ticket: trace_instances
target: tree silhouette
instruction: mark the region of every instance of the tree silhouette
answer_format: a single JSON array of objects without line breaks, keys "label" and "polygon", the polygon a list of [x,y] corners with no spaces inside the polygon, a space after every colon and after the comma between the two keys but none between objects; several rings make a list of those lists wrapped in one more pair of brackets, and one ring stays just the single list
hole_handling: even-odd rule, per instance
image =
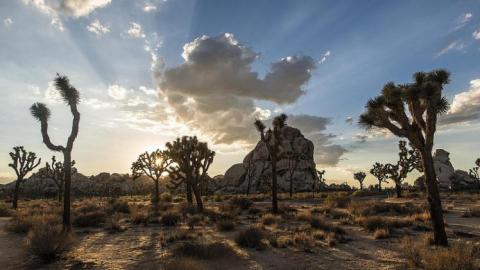
[{"label": "tree silhouette", "polygon": [[363,183],[366,176],[367,175],[363,172],[357,172],[355,173],[354,174],[354,179],[358,181],[360,185],[360,190],[363,190]]},{"label": "tree silhouette", "polygon": [[388,174],[387,176],[387,174],[386,165],[376,162],[370,171],[371,174],[377,178],[378,182],[378,188],[380,192],[382,183],[387,183]]},{"label": "tree silhouette", "polygon": [[198,210],[203,211],[203,204],[199,188],[201,183],[207,180],[207,172],[213,161],[215,154],[215,152],[209,149],[207,143],[198,141],[196,136],[191,137],[183,136],[182,139],[178,138],[174,141],[166,144],[166,154],[173,162],[172,166],[169,167],[168,171],[171,178],[171,188],[176,188],[182,184],[186,184],[187,200],[190,205],[192,204],[192,191],[196,200]]},{"label": "tree silhouette", "polygon": [[471,177],[476,179],[480,181],[480,172],[479,174],[480,166],[480,158],[477,158],[475,162],[475,164],[476,166],[471,169],[469,169],[469,174]]},{"label": "tree silhouette", "polygon": [[421,163],[421,157],[419,151],[414,149],[408,149],[405,141],[400,140],[399,143],[399,161],[395,164],[386,164],[385,166],[387,177],[393,180],[395,184],[396,195],[398,199],[401,197],[402,189],[402,181],[406,178],[408,173],[416,169],[421,172],[423,169]]},{"label": "tree silhouette", "polygon": [[288,164],[289,180],[289,197],[292,198],[293,196],[293,187],[294,177],[295,171],[296,171],[301,159],[301,155],[293,151],[285,155],[288,160]]},{"label": "tree silhouette", "polygon": [[314,173],[314,180],[312,185],[312,189],[313,197],[315,196],[315,192],[320,189],[321,186],[325,186],[326,185],[324,177],[325,173],[325,170],[315,170]]},{"label": "tree silhouette", "polygon": [[437,182],[435,173],[432,153],[437,120],[438,115],[444,113],[448,110],[448,101],[442,95],[443,86],[449,82],[449,73],[444,70],[435,70],[431,72],[418,72],[413,75],[414,82],[409,84],[399,85],[392,82],[385,85],[380,95],[368,101],[366,105],[366,110],[360,117],[359,123],[368,128],[375,127],[388,130],[397,136],[407,138],[415,148],[419,150],[422,158],[422,165],[424,170],[427,190],[427,199],[429,203],[431,216],[434,229],[434,244],[448,246],[448,242],[443,219],[442,206]]},{"label": "tree silhouette", "polygon": [[39,165],[41,161],[41,158],[37,158],[35,153],[26,151],[23,146],[12,147],[14,151],[9,153],[9,154],[13,162],[8,165],[15,171],[17,178],[15,185],[12,203],[12,207],[16,210],[18,205],[19,189],[21,184],[24,180],[24,177],[31,171]]},{"label": "tree silhouette", "polygon": [[[58,201],[61,202],[63,198],[64,183],[65,177],[64,164],[60,161],[56,161],[56,157],[52,156],[50,165],[47,161],[45,166],[40,172],[40,177],[45,178],[52,179],[54,182],[57,188],[57,193]],[[74,168],[75,162],[76,161],[72,160],[71,165],[72,175],[74,175],[77,171],[75,167]]]},{"label": "tree silhouette", "polygon": [[159,203],[159,181],[163,173],[167,172],[168,167],[172,164],[172,160],[168,157],[164,151],[158,149],[150,153],[146,151],[138,157],[137,161],[133,162],[131,168],[134,180],[142,175],[148,176],[155,184],[155,188],[154,201]]},{"label": "tree silhouette", "polygon": [[72,164],[72,159],[71,154],[75,140],[78,134],[79,129],[80,115],[77,106],[80,101],[80,98],[78,90],[70,84],[69,79],[65,76],[57,74],[55,80],[55,86],[63,100],[68,105],[73,116],[72,127],[69,137],[65,146],[60,145],[56,145],[52,143],[48,134],[48,120],[50,116],[50,111],[46,105],[42,103],[35,103],[30,107],[31,115],[41,123],[41,132],[44,144],[52,151],[62,152],[64,159],[63,163],[64,167],[65,188],[64,193],[63,222],[63,226],[64,230],[69,231],[71,230],[71,189]]},{"label": "tree silhouette", "polygon": [[287,116],[285,114],[281,114],[273,119],[272,126],[273,124],[273,131],[271,128],[265,131],[266,127],[262,121],[258,119],[255,120],[254,124],[257,130],[260,134],[261,140],[265,145],[269,154],[271,163],[272,185],[271,184],[272,196],[272,213],[278,213],[277,185],[277,169],[276,171],[277,162],[283,154],[280,146],[281,144],[280,132],[282,128],[286,125]]}]

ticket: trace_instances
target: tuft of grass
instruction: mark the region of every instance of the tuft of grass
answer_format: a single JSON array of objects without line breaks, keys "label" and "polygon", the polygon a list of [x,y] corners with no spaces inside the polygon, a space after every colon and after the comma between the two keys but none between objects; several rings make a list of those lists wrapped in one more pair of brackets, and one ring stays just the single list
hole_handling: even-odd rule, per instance
[{"label": "tuft of grass", "polygon": [[326,232],[333,232],[339,234],[345,234],[345,230],[340,227],[330,223],[319,217],[312,217],[310,221],[310,226],[315,229],[318,229],[322,230]]},{"label": "tuft of grass", "polygon": [[427,270],[472,270],[477,269],[475,263],[476,257],[478,254],[478,248],[473,245],[472,243],[462,242],[453,243],[450,247],[439,247],[431,246],[428,238],[424,237],[418,241],[413,240],[411,237],[405,237],[401,243],[401,247],[405,254],[410,267],[415,268],[419,268]]},{"label": "tuft of grass", "polygon": [[376,229],[373,235],[374,239],[385,239],[390,237],[390,230],[388,229]]},{"label": "tuft of grass", "polygon": [[235,226],[233,222],[230,220],[220,220],[217,224],[217,229],[220,231],[230,231],[234,230]]},{"label": "tuft of grass", "polygon": [[61,224],[55,224],[50,221],[46,220],[46,221],[41,222],[34,225],[28,234],[26,240],[26,244],[28,249],[31,253],[45,261],[50,261],[56,258],[63,252],[69,248],[73,241],[73,237],[71,233],[63,231]]},{"label": "tuft of grass", "polygon": [[236,238],[235,236],[235,241],[239,246],[249,248],[263,249],[264,247],[264,243],[263,243],[266,238],[265,232],[259,228],[255,227],[250,227],[237,233]]},{"label": "tuft of grass", "polygon": [[270,226],[276,224],[280,221],[280,217],[272,214],[266,214],[262,216],[262,224],[268,226]]},{"label": "tuft of grass", "polygon": [[137,208],[133,208],[130,214],[131,222],[134,224],[139,224],[148,225],[149,221],[149,215],[147,211],[143,209]]},{"label": "tuft of grass", "polygon": [[234,207],[238,208],[242,210],[246,210],[250,208],[253,204],[253,201],[248,198],[241,196],[237,196],[230,199],[230,204]]},{"label": "tuft of grass", "polygon": [[373,200],[363,200],[361,201],[352,202],[349,206],[349,209],[352,214],[356,216],[361,216],[384,215],[392,215],[396,216],[401,215],[411,215],[423,212],[423,209],[414,205],[411,203],[399,204],[401,203],[391,203],[381,202]]},{"label": "tuft of grass", "polygon": [[73,220],[73,225],[77,226],[78,227],[95,227],[99,226],[105,222],[106,215],[105,212],[104,212],[100,210],[96,210],[98,211],[82,213],[83,212],[81,212],[76,215]]},{"label": "tuft of grass", "polygon": [[293,241],[294,245],[306,252],[312,252],[312,250],[314,246],[314,241],[315,241],[311,234],[307,232],[296,232],[293,237]]},{"label": "tuft of grass", "polygon": [[167,212],[163,214],[160,220],[161,224],[165,226],[177,226],[180,221],[181,217],[178,213],[172,212]]},{"label": "tuft of grass", "polygon": [[196,227],[194,226],[199,226],[201,225],[203,220],[203,216],[197,214],[195,215],[188,216],[187,221],[187,225],[190,229],[194,229]]},{"label": "tuft of grass", "polygon": [[231,248],[227,244],[217,242],[213,243],[186,242],[179,244],[173,251],[174,256],[180,256],[193,258],[203,260],[209,260],[223,257],[230,256],[234,254]]},{"label": "tuft of grass", "polygon": [[105,226],[105,229],[111,233],[113,233],[122,232],[126,230],[126,227],[122,225],[121,224],[120,219],[121,221],[121,216],[117,213],[115,214],[109,218]]},{"label": "tuft of grass", "polygon": [[126,213],[126,214],[130,213],[130,207],[128,203],[128,202],[116,199],[114,199],[110,201],[109,202],[108,212],[115,213]]},{"label": "tuft of grass", "polygon": [[164,202],[172,202],[173,200],[173,199],[172,195],[168,192],[162,192],[164,193],[160,194],[160,200]]},{"label": "tuft of grass", "polygon": [[347,192],[335,192],[335,193],[331,193],[326,197],[325,202],[326,205],[331,208],[345,208],[350,204],[351,200]]}]

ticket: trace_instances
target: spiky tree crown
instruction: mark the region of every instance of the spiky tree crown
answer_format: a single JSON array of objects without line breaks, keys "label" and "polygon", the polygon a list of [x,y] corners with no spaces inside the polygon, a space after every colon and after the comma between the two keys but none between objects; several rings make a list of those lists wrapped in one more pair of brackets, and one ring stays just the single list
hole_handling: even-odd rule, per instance
[{"label": "spiky tree crown", "polygon": [[366,176],[367,175],[363,172],[356,172],[358,173],[354,173],[354,177],[356,180],[363,181],[363,180]]},{"label": "spiky tree crown", "polygon": [[30,107],[30,111],[33,117],[39,121],[43,122],[44,121],[48,121],[49,117],[50,117],[51,113],[49,109],[44,103],[41,103],[37,102],[39,103],[35,103]]},{"label": "spiky tree crown", "polygon": [[133,163],[131,168],[134,179],[140,177],[141,175],[145,175],[149,177],[154,181],[158,181],[163,173],[167,171],[168,167],[171,165],[172,161],[167,155],[165,151],[162,151],[158,149],[152,152],[146,152],[140,155],[137,160]]},{"label": "spiky tree crown", "polygon": [[14,151],[9,153],[13,163],[8,164],[16,173],[17,177],[22,178],[39,165],[42,159],[38,158],[35,153],[26,151],[23,146],[12,147]]},{"label": "spiky tree crown", "polygon": [[61,96],[64,101],[69,105],[78,104],[80,100],[80,96],[78,90],[70,84],[69,80],[66,76],[58,74],[54,80],[55,81],[55,85]]},{"label": "spiky tree crown", "polygon": [[[442,90],[445,84],[449,83],[449,73],[444,70],[434,70],[428,73],[422,72],[416,72],[413,77],[414,82],[409,84],[399,85],[392,82],[387,83],[383,88],[380,95],[369,100],[366,105],[366,111],[360,116],[359,123],[367,128],[375,127],[386,128],[390,130],[397,135],[401,135],[405,136],[406,131],[414,125],[424,129],[426,124],[425,113],[438,115],[444,113],[449,109],[448,101],[442,96]],[[405,107],[407,107],[410,115],[406,113]]]}]

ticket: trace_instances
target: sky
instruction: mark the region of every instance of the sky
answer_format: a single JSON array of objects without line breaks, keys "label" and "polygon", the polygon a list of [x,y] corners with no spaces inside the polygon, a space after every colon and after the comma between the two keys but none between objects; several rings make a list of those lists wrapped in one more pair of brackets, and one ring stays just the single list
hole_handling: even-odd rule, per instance
[{"label": "sky", "polygon": [[[87,175],[108,172],[128,173],[132,162],[144,151],[164,148],[165,143],[183,135],[196,135],[218,153],[210,170],[211,175],[223,174],[232,164],[240,163],[259,138],[252,125],[255,118],[267,120],[281,113],[289,115],[288,124],[298,128],[315,144],[315,159],[318,169],[325,169],[327,182],[354,184],[353,171],[368,171],[374,162],[396,162],[398,139],[387,132],[362,130],[356,123],[369,98],[376,96],[386,82],[408,83],[414,72],[445,68],[451,72],[451,83],[445,87],[444,94],[451,103],[450,110],[440,120],[434,148],[449,150],[452,163],[458,169],[469,170],[479,156],[480,102],[480,1],[289,1],[101,0],[3,0],[0,4],[0,183],[13,180],[15,174],[8,166],[12,147],[18,145],[35,152],[46,162],[54,154],[42,144],[39,124],[27,110],[35,102],[45,102],[52,111],[49,133],[54,143],[65,144],[71,127],[71,113],[59,98],[52,82],[57,73],[66,75],[81,94],[79,109],[81,115],[80,132],[72,152],[79,171]],[[372,184],[376,181],[370,174],[365,183]],[[415,173],[407,180],[413,183]]]}]

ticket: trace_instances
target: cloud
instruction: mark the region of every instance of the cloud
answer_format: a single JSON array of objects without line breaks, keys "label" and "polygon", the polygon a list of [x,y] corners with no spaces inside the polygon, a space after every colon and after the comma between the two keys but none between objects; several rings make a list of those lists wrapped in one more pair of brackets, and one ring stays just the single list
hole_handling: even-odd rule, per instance
[{"label": "cloud", "polygon": [[59,15],[56,9],[54,9],[51,5],[51,3],[46,3],[45,0],[23,0],[24,5],[31,5],[36,8],[42,13],[50,17],[51,21],[51,25],[58,29],[58,30],[63,32],[64,31],[64,27]]},{"label": "cloud", "polygon": [[325,62],[327,58],[332,54],[330,53],[332,52],[328,51],[324,54],[323,55],[320,61],[319,60],[319,64],[321,64]]},{"label": "cloud", "polygon": [[345,122],[351,125],[352,123],[353,125],[353,117],[347,117],[345,120]]},{"label": "cloud", "polygon": [[133,38],[144,38],[146,37],[144,31],[143,33],[142,27],[141,25],[135,22],[130,22],[130,26],[128,30],[127,31],[128,35]]},{"label": "cloud", "polygon": [[9,27],[13,24],[13,20],[11,18],[7,18],[3,20],[4,25],[5,27]]},{"label": "cloud", "polygon": [[[178,120],[208,136],[216,144],[242,144],[250,147],[259,140],[258,135],[253,125],[254,118],[265,119],[271,116],[271,111],[257,106],[256,101],[268,101],[278,105],[295,103],[305,92],[304,88],[310,78],[312,70],[316,67],[315,62],[310,56],[289,56],[271,64],[270,70],[261,78],[257,72],[252,70],[252,66],[259,54],[241,43],[231,33],[225,33],[215,37],[202,36],[184,45],[182,56],[185,62],[178,66],[161,70],[156,70],[155,75],[161,94]],[[321,163],[335,164],[346,150],[330,142],[334,135],[322,134],[330,120],[316,116],[301,115],[303,116],[290,116],[288,122],[292,126],[298,128],[316,142],[318,151],[316,155]]]},{"label": "cloud", "polygon": [[114,99],[117,100],[122,100],[126,98],[127,94],[127,89],[118,85],[109,85],[107,89],[108,95]]},{"label": "cloud", "polygon": [[96,19],[93,21],[86,27],[88,31],[89,31],[96,34],[97,36],[101,36],[102,35],[110,32],[110,30],[109,26],[104,25],[97,19]]},{"label": "cloud", "polygon": [[478,30],[477,30],[472,33],[472,37],[477,40],[480,40],[480,29]]},{"label": "cloud", "polygon": [[463,42],[457,41],[453,41],[455,42],[452,42],[444,48],[437,53],[435,57],[438,57],[452,50],[455,50],[460,51],[464,49],[465,45]]},{"label": "cloud", "polygon": [[456,25],[454,29],[452,30],[454,31],[458,30],[462,28],[468,24],[471,20],[473,16],[473,14],[469,12],[467,12],[459,16],[456,20]]},{"label": "cloud", "polygon": [[446,115],[442,116],[438,122],[442,125],[446,125],[456,123],[468,122],[480,119],[480,79],[475,79],[470,82],[470,89],[469,89],[454,96],[453,100],[450,106],[450,108]]},{"label": "cloud", "polygon": [[149,2],[147,2],[144,4],[143,11],[149,13],[147,12],[152,12],[157,10],[157,7],[153,4]]},{"label": "cloud", "polygon": [[[54,4],[57,10],[64,14],[78,18],[79,17],[85,16],[89,14],[95,10],[95,9],[104,7],[111,3],[111,0],[56,0]],[[36,0],[34,1],[40,1]]]}]

